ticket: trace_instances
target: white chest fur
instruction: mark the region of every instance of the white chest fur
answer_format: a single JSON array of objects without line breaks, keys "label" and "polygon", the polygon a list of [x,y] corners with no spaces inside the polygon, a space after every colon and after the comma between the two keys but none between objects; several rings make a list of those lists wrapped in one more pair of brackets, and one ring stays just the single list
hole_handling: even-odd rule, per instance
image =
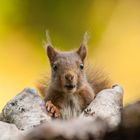
[{"label": "white chest fur", "polygon": [[61,108],[62,119],[66,119],[65,120],[69,119],[74,118],[80,115],[81,111],[80,107],[79,98],[77,95],[72,95],[68,94],[70,95],[66,95],[64,98],[63,102],[61,104],[62,110]]}]

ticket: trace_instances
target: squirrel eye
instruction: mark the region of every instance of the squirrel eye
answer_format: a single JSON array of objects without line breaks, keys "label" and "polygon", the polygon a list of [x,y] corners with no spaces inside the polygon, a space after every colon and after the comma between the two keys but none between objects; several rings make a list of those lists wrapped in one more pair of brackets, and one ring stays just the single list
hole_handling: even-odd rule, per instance
[{"label": "squirrel eye", "polygon": [[57,67],[56,63],[55,65],[54,63],[52,67],[54,71],[56,71],[58,67]]},{"label": "squirrel eye", "polygon": [[83,70],[84,68],[84,64],[80,64],[80,69]]}]

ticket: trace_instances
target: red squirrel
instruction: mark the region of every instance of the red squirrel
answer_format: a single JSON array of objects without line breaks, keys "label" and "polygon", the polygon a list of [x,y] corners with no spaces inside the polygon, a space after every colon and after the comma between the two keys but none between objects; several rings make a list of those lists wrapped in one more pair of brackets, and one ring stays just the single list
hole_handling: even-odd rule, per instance
[{"label": "red squirrel", "polygon": [[86,57],[87,53],[86,43],[82,43],[79,49],[75,51],[61,52],[53,48],[51,44],[47,44],[46,49],[47,55],[49,59],[51,68],[51,77],[49,83],[46,79],[45,82],[47,81],[47,83],[42,84],[43,82],[38,84],[38,87],[42,94],[46,94],[45,95],[46,108],[49,115],[54,118],[68,119],[73,118],[79,116],[84,109],[93,101],[97,93],[103,89],[108,88],[109,88],[109,82],[107,78],[99,72],[95,70],[91,70],[91,73],[87,73],[85,69],[85,66],[84,61]]}]

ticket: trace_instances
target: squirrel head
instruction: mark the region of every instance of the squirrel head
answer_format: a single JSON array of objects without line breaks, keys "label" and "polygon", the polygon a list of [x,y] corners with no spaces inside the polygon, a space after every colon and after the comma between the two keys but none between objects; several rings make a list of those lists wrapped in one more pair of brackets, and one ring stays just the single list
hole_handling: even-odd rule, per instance
[{"label": "squirrel head", "polygon": [[47,53],[50,63],[52,72],[51,79],[51,86],[52,86],[57,90],[64,93],[74,93],[82,84],[86,79],[84,68],[84,62],[87,52],[86,46],[83,44],[82,43],[80,47],[77,51],[65,52],[60,52],[56,50],[50,45],[48,45],[46,49]]},{"label": "squirrel head", "polygon": [[51,77],[51,82],[50,86],[54,88],[56,90],[65,93],[73,93],[79,89],[86,81],[86,76],[84,68],[84,61],[87,54],[87,50],[86,48],[89,37],[87,31],[84,35],[84,37],[79,49],[75,51],[61,52],[58,51],[52,47],[52,43],[47,30],[46,35],[48,44],[45,46],[48,57],[50,62],[52,74]]}]

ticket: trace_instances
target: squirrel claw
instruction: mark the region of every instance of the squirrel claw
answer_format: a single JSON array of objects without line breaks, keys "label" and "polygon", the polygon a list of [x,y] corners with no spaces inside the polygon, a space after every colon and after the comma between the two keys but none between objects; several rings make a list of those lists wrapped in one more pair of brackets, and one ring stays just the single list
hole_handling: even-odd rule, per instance
[{"label": "squirrel claw", "polygon": [[49,116],[56,118],[59,118],[60,116],[60,110],[54,105],[53,104],[51,101],[47,101],[46,104],[46,108]]}]

